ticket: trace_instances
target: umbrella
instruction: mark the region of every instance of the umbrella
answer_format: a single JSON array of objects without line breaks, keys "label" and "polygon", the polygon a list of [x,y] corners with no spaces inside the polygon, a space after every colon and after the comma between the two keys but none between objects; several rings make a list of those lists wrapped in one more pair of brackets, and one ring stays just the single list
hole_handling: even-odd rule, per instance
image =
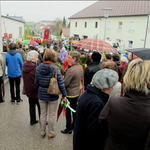
[{"label": "umbrella", "polygon": [[118,53],[117,50],[115,50],[113,46],[112,46],[108,43],[102,40],[100,40],[96,38],[91,38],[87,39],[81,40],[74,44],[72,45],[76,47],[81,47],[81,48],[94,50],[106,52]]},{"label": "umbrella", "polygon": [[33,40],[25,40],[21,42],[25,44],[36,45],[40,45],[38,43]]},{"label": "umbrella", "polygon": [[74,44],[78,42],[79,41],[74,40],[73,42],[72,40],[72,44]]},{"label": "umbrella", "polygon": [[131,53],[136,55],[138,57],[144,60],[150,60],[150,49],[148,48],[135,48],[133,49],[124,49],[127,51],[131,52]]}]

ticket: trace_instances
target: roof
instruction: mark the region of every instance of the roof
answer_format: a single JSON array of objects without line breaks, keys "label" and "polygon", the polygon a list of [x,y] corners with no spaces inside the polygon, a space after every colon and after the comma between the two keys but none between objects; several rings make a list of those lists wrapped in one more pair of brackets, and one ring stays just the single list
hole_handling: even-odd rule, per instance
[{"label": "roof", "polygon": [[65,37],[69,37],[70,35],[70,28],[62,28],[60,34],[62,34],[62,32]]},{"label": "roof", "polygon": [[5,16],[1,15],[1,17],[9,19],[23,23],[25,23],[25,21],[23,21],[9,17],[10,16]]},{"label": "roof", "polygon": [[57,26],[56,25],[48,24],[49,25],[45,25],[42,29],[44,29],[50,27],[51,27],[51,26],[56,28]]},{"label": "roof", "polygon": [[77,13],[70,17],[69,18],[69,19],[82,18],[89,18],[104,17],[104,15],[105,11],[101,9],[107,8],[111,8],[112,10],[113,11],[109,11],[109,17],[126,16],[134,16],[145,15],[149,15],[150,13],[150,1],[144,1],[146,0],[138,1],[130,1],[126,0],[128,1],[99,1],[93,4]]}]

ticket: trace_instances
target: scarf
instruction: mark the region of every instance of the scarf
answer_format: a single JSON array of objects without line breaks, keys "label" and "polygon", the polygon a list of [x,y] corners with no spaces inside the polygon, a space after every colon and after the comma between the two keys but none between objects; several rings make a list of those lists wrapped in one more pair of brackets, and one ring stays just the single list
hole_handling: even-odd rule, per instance
[{"label": "scarf", "polygon": [[53,64],[57,64],[51,61],[43,61],[44,64],[49,64],[47,65]]}]

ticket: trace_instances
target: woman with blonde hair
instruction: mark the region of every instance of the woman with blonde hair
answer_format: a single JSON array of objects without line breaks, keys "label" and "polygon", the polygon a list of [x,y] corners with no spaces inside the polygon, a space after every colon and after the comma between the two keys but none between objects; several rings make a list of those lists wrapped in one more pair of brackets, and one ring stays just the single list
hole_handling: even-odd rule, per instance
[{"label": "woman with blonde hair", "polygon": [[[43,63],[42,63],[38,66],[36,70],[35,83],[38,88],[38,98],[40,103],[41,111],[40,119],[41,125],[41,138],[44,138],[46,134],[46,120],[48,115],[48,139],[55,137],[56,135],[54,132],[55,116],[57,109],[59,95],[51,95],[47,93],[48,87],[49,87],[50,79],[52,78],[54,69],[55,69],[56,64],[57,60],[56,52],[52,49],[46,49],[46,50],[43,57]],[[63,98],[63,100],[65,100],[67,95],[63,79],[59,68],[57,66],[57,79],[60,91],[61,91]]]},{"label": "woman with blonde hair", "polygon": [[[103,125],[107,123],[109,127],[110,134],[105,146],[104,150],[109,150],[113,149],[118,150],[144,150],[150,128],[150,97],[149,93],[150,85],[150,61],[144,61],[140,59],[136,59],[129,63],[128,69],[125,75],[124,80],[123,87],[124,85],[124,97],[112,97],[105,106],[101,113],[99,118],[99,122]],[[150,148],[149,146],[148,144],[148,148]]]}]

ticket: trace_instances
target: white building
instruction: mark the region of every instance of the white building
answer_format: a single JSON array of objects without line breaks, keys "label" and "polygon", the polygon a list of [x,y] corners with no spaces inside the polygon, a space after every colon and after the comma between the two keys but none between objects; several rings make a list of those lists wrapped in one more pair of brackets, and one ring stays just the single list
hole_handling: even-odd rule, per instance
[{"label": "white building", "polygon": [[12,38],[10,39],[17,40],[21,41],[24,34],[24,26],[25,22],[20,20],[15,19],[8,16],[1,16],[2,24],[2,36],[5,36],[7,33],[7,37],[11,36],[12,34]]},{"label": "white building", "polygon": [[[106,40],[114,41],[119,43],[121,47],[121,49],[128,48],[140,48],[145,47],[150,48],[150,23],[149,19],[150,9],[150,1],[98,1],[92,5],[82,10],[69,18],[70,20],[70,37],[77,36],[81,38],[97,38],[103,40],[104,38],[105,25],[106,25]],[[107,19],[105,24],[105,19],[104,15],[105,11],[101,10],[105,8],[110,8],[113,10],[109,11],[109,16]]]}]

